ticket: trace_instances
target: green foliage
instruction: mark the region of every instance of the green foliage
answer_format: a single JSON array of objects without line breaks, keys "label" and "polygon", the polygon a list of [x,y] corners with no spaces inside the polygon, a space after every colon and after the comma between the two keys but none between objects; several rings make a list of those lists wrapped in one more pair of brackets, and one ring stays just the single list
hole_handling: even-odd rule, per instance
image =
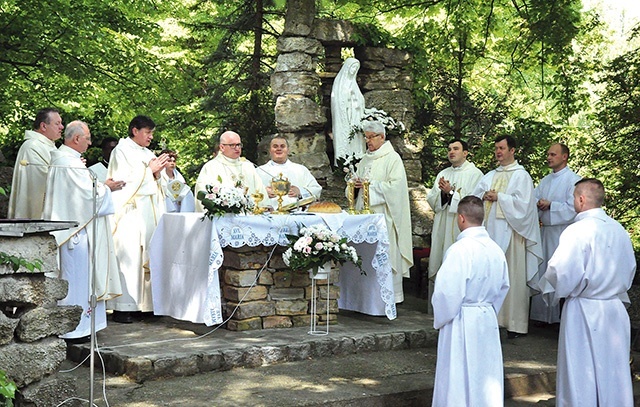
[{"label": "green foliage", "polygon": [[35,271],[36,269],[42,271],[43,262],[40,259],[28,260],[20,256],[11,255],[4,252],[0,251],[0,264],[6,265],[12,268],[13,271],[17,271],[21,266],[25,268],[31,272]]},{"label": "green foliage", "polygon": [[13,401],[17,388],[15,384],[6,374],[7,373],[0,368],[0,407],[13,407]]},{"label": "green foliage", "polygon": [[[640,138],[640,45],[614,59],[607,65],[599,83],[601,87],[600,97],[595,116],[596,126],[580,140],[582,148],[578,160],[585,169],[585,175],[594,176],[601,180],[605,186],[607,193],[606,205],[609,213],[627,227],[633,238],[636,248],[640,248],[640,222],[637,202],[640,198],[640,170],[636,158],[640,153],[640,146],[637,142]],[[629,39],[637,41],[640,39],[637,34]]]}]

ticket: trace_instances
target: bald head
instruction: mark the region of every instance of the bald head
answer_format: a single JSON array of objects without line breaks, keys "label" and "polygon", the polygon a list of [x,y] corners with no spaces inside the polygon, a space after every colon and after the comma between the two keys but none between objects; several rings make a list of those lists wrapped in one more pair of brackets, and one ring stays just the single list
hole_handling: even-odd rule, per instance
[{"label": "bald head", "polygon": [[242,145],[240,137],[238,134],[232,131],[226,131],[220,135],[219,150],[224,156],[233,159],[239,158],[242,152]]}]

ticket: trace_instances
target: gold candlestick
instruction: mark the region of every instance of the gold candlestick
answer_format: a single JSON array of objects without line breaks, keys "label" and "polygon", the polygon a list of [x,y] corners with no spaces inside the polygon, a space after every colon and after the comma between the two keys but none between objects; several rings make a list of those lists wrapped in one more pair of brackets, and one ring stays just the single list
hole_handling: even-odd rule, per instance
[{"label": "gold candlestick", "polygon": [[368,180],[363,180],[363,186],[362,190],[363,194],[363,209],[359,212],[362,214],[370,214],[374,213],[370,210],[370,196],[369,191],[370,181]]},{"label": "gold candlestick", "polygon": [[347,183],[347,191],[348,209],[348,213],[351,214],[356,214],[358,213],[355,208],[355,181],[351,178]]}]

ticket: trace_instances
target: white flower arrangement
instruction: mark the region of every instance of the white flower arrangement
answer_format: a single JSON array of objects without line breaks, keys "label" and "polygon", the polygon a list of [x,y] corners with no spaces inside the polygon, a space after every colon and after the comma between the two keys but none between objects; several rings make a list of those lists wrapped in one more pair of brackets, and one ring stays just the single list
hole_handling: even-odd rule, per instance
[{"label": "white flower arrangement", "polygon": [[205,191],[199,191],[197,197],[201,202],[205,210],[205,217],[210,218],[222,216],[227,213],[244,214],[251,213],[255,205],[251,197],[246,194],[246,188],[239,184],[233,187],[226,186],[222,185],[222,180],[218,176],[220,184],[206,185]]},{"label": "white flower arrangement", "polygon": [[284,263],[294,270],[312,270],[314,276],[317,274],[318,268],[327,262],[332,261],[341,265],[348,261],[353,263],[360,269],[362,274],[366,274],[362,268],[362,260],[355,248],[347,244],[347,239],[340,236],[323,225],[316,225],[312,226],[300,228],[300,236],[288,235],[290,243],[289,247],[282,255]]},{"label": "white flower arrangement", "polygon": [[403,134],[406,130],[405,125],[400,121],[395,119],[383,110],[375,108],[365,108],[363,117],[360,123],[352,126],[349,135],[350,140],[357,135],[363,135],[362,122],[369,121],[378,121],[384,125],[387,133],[396,133]]}]

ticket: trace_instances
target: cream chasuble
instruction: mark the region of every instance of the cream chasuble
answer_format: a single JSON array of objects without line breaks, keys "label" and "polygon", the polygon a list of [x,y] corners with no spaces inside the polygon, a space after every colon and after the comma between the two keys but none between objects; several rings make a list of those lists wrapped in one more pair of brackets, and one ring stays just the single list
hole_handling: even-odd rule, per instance
[{"label": "cream chasuble", "polygon": [[12,181],[8,212],[8,219],[42,219],[43,205],[48,167],[51,157],[51,152],[56,150],[55,143],[40,133],[28,129],[25,133],[25,139],[17,154]]},{"label": "cream chasuble", "polygon": [[[402,277],[409,277],[409,270],[413,263],[412,232],[408,187],[405,169],[401,159],[388,140],[379,149],[373,152],[367,152],[359,163],[356,173],[358,177],[363,178],[367,175],[370,180],[370,209],[375,213],[384,214],[388,229],[390,245],[390,258],[394,276],[394,286],[396,302],[402,302],[404,298],[402,286]],[[356,204],[357,209],[363,209],[363,194],[360,190]]]},{"label": "cream chasuble", "polygon": [[[234,187],[238,182],[248,188],[247,194],[250,195],[257,191],[262,193],[264,197],[268,196],[266,191],[253,163],[247,160],[243,157],[236,159],[231,159],[220,153],[213,159],[207,162],[202,168],[197,179],[194,190],[194,194],[196,198],[196,212],[205,212],[201,202],[197,199],[198,191],[206,191],[206,185],[212,185],[216,184],[230,187]],[[261,206],[265,205],[263,200]]]},{"label": "cream chasuble", "polygon": [[94,206],[93,181],[78,152],[64,145],[51,153],[51,165],[47,181],[44,208],[44,219],[71,221],[78,221],[78,227],[51,233],[56,239],[60,252],[60,277],[69,282],[68,296],[58,303],[64,305],[79,305],[84,308],[78,328],[62,337],[64,338],[78,338],[91,334],[90,319],[91,315],[90,304],[91,287],[89,274],[93,272],[93,255],[95,255],[95,292],[98,303],[95,311],[96,319],[96,331],[106,327],[106,315],[105,302],[122,294],[118,268],[108,215],[114,212],[110,189],[100,182],[96,187],[95,205],[97,213],[94,226]]},{"label": "cream chasuble", "polygon": [[123,295],[108,303],[108,308],[120,311],[139,311],[148,312],[153,310],[152,302],[150,276],[148,265],[148,248],[149,242],[160,218],[165,211],[164,197],[161,190],[160,180],[155,180],[148,163],[156,156],[152,151],[135,143],[131,138],[121,139],[112,152],[108,170],[108,178],[126,181],[124,189],[112,193],[115,209],[113,235],[121,276]]},{"label": "cream chasuble", "polygon": [[528,286],[538,273],[538,266],[542,260],[542,254],[536,202],[531,178],[524,168],[516,162],[506,166],[501,166],[485,175],[472,193],[481,199],[486,192],[495,189],[498,193],[498,202],[485,202],[485,226],[490,236],[505,252],[509,269],[510,289],[498,317],[499,324],[509,331],[520,333],[528,333],[529,307],[529,298],[532,293]]}]

